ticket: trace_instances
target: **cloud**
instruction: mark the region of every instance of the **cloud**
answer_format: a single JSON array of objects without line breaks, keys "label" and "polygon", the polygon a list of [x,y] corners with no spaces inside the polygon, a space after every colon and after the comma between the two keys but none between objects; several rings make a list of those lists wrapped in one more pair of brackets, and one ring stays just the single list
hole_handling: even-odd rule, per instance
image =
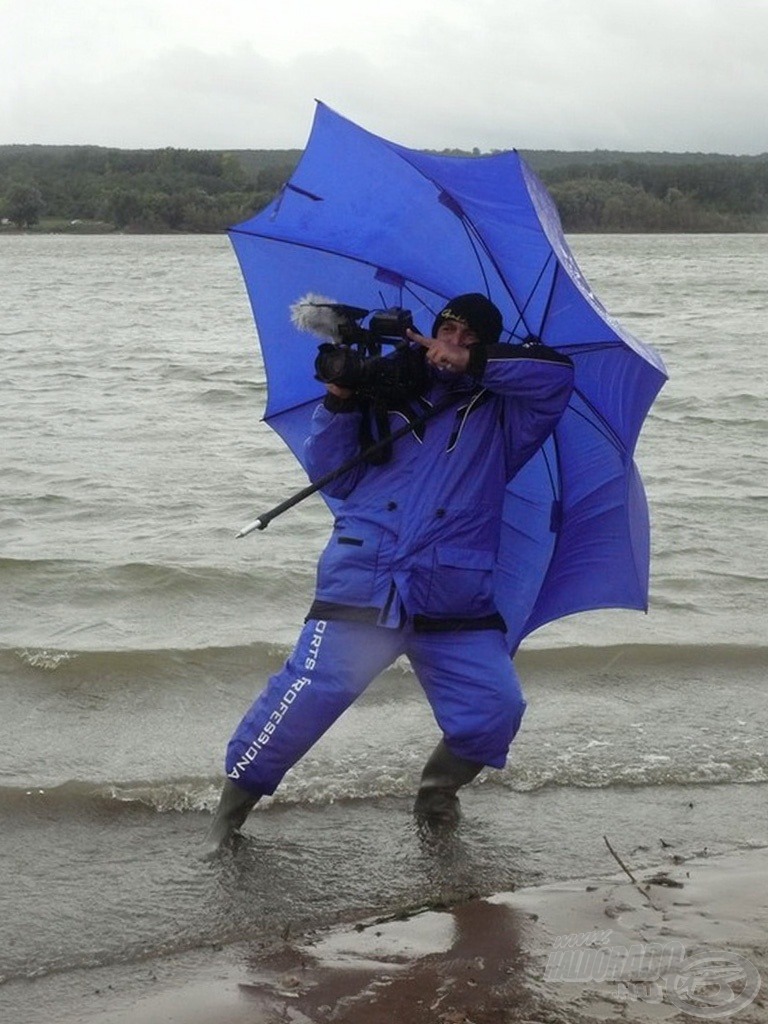
[{"label": "cloud", "polygon": [[53,6],[40,0],[10,0],[13,11],[6,40],[5,88],[0,88],[1,141],[92,143],[131,147],[298,148],[305,144],[316,97],[377,133],[407,145],[429,147],[711,150],[725,152],[759,152],[768,148],[757,112],[768,102],[768,65],[762,53],[768,33],[768,3],[746,2],[728,5],[710,0],[538,0],[537,5],[512,0],[395,0],[371,8],[364,19],[350,17],[345,0],[285,0],[271,7],[241,0],[218,0],[214,7],[195,0],[115,0],[107,6],[94,0],[66,0]]}]

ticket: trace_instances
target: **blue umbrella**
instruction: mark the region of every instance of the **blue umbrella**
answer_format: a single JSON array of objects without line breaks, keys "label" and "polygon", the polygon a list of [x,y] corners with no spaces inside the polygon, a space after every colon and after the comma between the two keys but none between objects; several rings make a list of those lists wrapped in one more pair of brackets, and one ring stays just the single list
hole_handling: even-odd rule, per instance
[{"label": "blue umbrella", "polygon": [[440,156],[410,149],[381,139],[318,103],[308,146],[291,178],[271,205],[230,231],[255,316],[268,382],[267,420],[300,460],[312,413],[325,388],[314,379],[315,344],[291,322],[290,306],[310,291],[365,310],[398,306],[412,309],[417,326],[428,332],[436,314],[456,293],[483,292],[501,309],[506,330],[501,340],[515,343],[532,334],[574,359],[575,391],[557,430],[507,487],[502,535],[496,568],[498,605],[507,623],[510,650],[538,626],[571,613],[606,607],[647,609],[650,547],[647,500],[633,456],[641,426],[667,375],[660,355],[618,324],[606,311],[585,281],[563,236],[557,211],[543,184],[515,151],[477,158]]}]

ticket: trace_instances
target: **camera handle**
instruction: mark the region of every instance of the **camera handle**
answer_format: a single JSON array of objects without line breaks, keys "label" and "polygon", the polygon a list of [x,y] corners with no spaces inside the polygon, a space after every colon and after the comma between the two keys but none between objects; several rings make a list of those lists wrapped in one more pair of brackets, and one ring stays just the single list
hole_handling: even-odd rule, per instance
[{"label": "camera handle", "polygon": [[255,530],[264,531],[272,520],[318,491],[337,478],[363,462],[400,438],[405,436],[418,426],[426,422],[460,400],[464,395],[450,395],[384,438],[379,440],[326,474],[310,485],[300,490],[251,522],[236,534],[236,539],[243,538]]}]

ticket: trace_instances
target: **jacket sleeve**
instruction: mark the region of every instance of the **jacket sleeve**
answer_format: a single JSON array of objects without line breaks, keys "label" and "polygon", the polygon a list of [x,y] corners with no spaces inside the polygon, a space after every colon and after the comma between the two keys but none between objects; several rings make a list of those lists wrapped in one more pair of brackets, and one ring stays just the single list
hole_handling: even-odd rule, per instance
[{"label": "jacket sleeve", "polygon": [[[360,452],[360,441],[361,413],[356,399],[340,400],[328,395],[315,409],[311,422],[310,433],[304,445],[305,464],[310,480],[315,481],[337,468]],[[343,499],[348,496],[367,469],[362,462],[321,489],[331,497]]]},{"label": "jacket sleeve", "polygon": [[502,344],[473,346],[468,370],[487,390],[507,398],[506,409],[514,452],[515,469],[519,468],[538,448],[554,429],[568,404],[574,385],[574,368],[570,358],[539,342],[519,345]]}]

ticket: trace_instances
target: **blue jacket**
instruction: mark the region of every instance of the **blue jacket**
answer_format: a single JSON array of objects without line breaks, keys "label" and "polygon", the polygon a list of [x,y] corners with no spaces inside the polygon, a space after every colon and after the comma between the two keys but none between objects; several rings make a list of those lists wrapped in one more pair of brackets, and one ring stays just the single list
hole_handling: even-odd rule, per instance
[{"label": "blue jacket", "polygon": [[[394,443],[391,460],[381,465],[361,464],[332,482],[323,492],[341,501],[331,537],[318,563],[316,596],[309,618],[350,619],[397,627],[407,614],[417,629],[505,628],[494,601],[493,572],[500,531],[505,486],[552,432],[568,402],[574,382],[570,359],[543,345],[473,345],[468,373],[460,376],[432,371],[424,399],[434,405],[451,393],[456,403]],[[329,396],[315,410],[304,454],[310,478],[316,480],[359,452],[362,413],[356,397],[344,402]],[[389,410],[392,431],[407,422],[405,412]]]}]

